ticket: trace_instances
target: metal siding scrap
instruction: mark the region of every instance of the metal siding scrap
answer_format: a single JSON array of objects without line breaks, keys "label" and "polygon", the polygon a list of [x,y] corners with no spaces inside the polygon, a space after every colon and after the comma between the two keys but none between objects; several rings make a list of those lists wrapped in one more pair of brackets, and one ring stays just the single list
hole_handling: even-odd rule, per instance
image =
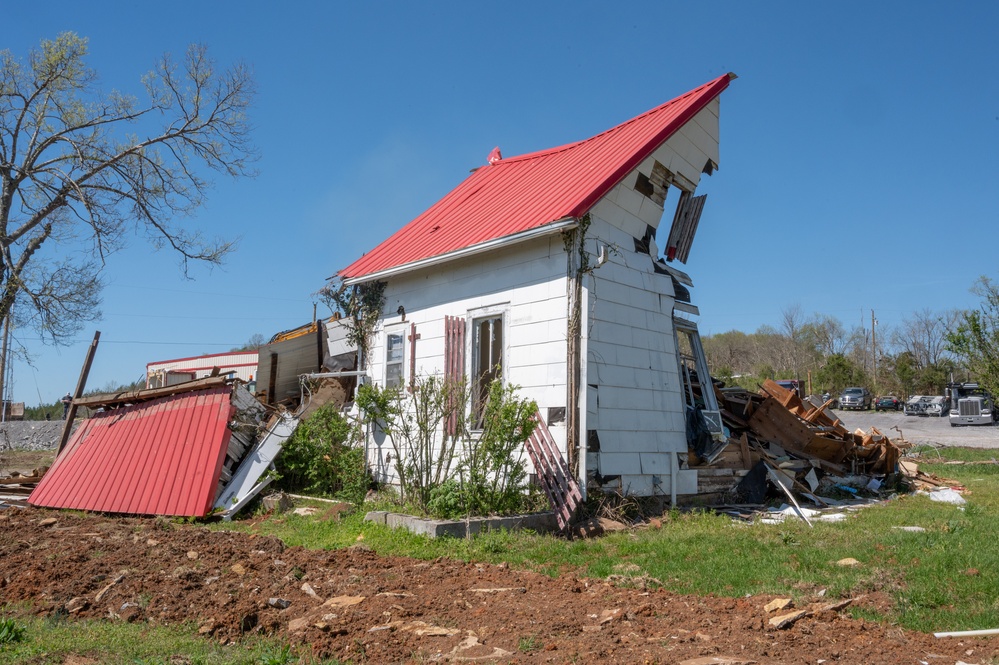
[{"label": "metal siding scrap", "polygon": [[115,513],[190,516],[204,516],[211,510],[223,461],[231,434],[228,424],[236,409],[230,403],[230,387],[218,387],[200,391],[169,396],[122,408],[101,412],[81,424],[66,448],[29,498],[31,505]]}]

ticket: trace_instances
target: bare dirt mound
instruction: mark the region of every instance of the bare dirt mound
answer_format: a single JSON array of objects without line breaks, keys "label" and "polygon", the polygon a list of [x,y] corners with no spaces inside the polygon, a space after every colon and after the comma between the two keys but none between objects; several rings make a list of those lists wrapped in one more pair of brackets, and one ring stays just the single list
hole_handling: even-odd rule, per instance
[{"label": "bare dirt mound", "polygon": [[730,598],[685,596],[565,576],[555,579],[498,565],[477,565],[448,560],[427,561],[379,556],[359,546],[333,551],[286,548],[278,539],[177,525],[163,519],[111,518],[28,509],[0,511],[0,598],[9,603],[25,601],[40,615],[55,613],[117,621],[164,623],[194,622],[206,638],[229,642],[249,633],[266,633],[291,643],[310,644],[315,655],[359,662],[398,663],[446,660],[515,663],[677,663],[713,656],[697,663],[928,663],[984,662],[999,655],[999,638],[945,639],[846,617],[841,611],[818,611],[779,631],[769,626],[764,606],[772,597]]}]

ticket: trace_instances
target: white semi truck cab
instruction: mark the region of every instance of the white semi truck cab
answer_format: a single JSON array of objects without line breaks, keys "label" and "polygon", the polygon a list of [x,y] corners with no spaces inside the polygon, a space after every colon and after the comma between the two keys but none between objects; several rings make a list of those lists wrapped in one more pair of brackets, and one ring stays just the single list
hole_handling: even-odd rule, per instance
[{"label": "white semi truck cab", "polygon": [[994,397],[977,383],[950,383],[947,388],[950,405],[950,411],[949,418],[951,426],[966,425],[991,425],[999,420],[999,412],[996,408]]}]

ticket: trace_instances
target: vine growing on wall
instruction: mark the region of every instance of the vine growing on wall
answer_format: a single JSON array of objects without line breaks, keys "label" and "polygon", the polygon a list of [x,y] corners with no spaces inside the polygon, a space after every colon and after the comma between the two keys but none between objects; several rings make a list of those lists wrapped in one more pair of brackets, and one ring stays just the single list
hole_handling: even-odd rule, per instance
[{"label": "vine growing on wall", "polygon": [[357,347],[362,358],[367,359],[373,333],[376,327],[384,305],[386,283],[379,281],[365,283],[349,287],[341,281],[335,281],[322,288],[318,294],[329,308],[344,315],[348,341]]},{"label": "vine growing on wall", "polygon": [[591,223],[589,212],[580,218],[577,228],[563,233],[563,243],[566,254],[571,257],[575,252],[577,260],[568,262],[567,275],[569,285],[567,323],[568,350],[570,370],[568,382],[567,447],[569,469],[573,477],[578,474],[579,460],[577,452],[580,440],[578,406],[580,386],[579,372],[581,347],[582,293],[582,276],[593,271],[588,254],[585,248],[586,235]]}]

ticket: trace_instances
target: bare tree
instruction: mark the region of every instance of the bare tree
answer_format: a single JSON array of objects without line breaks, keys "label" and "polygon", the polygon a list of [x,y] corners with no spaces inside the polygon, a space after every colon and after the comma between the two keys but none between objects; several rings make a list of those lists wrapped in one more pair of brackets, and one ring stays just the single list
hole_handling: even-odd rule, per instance
[{"label": "bare tree", "polygon": [[913,313],[912,317],[904,319],[891,337],[892,343],[903,351],[908,352],[915,358],[920,367],[927,367],[940,363],[948,354],[947,333],[955,329],[962,314],[955,310],[939,313],[931,312],[928,308]]},{"label": "bare tree", "polygon": [[798,341],[804,321],[804,317],[800,303],[794,303],[781,311],[781,332],[788,338],[793,341]]},{"label": "bare tree", "polygon": [[65,32],[30,52],[26,64],[5,50],[0,56],[0,322],[9,318],[17,302],[17,325],[31,324],[49,341],[63,342],[86,322],[99,318],[101,271],[109,254],[125,245],[132,230],[146,236],[154,246],[175,250],[185,275],[191,260],[217,264],[234,246],[232,240],[210,239],[173,221],[191,213],[202,204],[211,182],[201,175],[206,169],[235,177],[253,175],[250,166],[254,158],[246,112],[255,90],[252,75],[243,64],[219,71],[203,46],[191,46],[179,64],[166,54],[143,79],[146,102],[116,91],[104,92],[98,86],[96,73],[86,66],[87,39]]},{"label": "bare tree", "polygon": [[824,357],[844,353],[847,345],[847,334],[841,322],[835,317],[829,315],[815,314],[808,322],[802,326],[802,333],[808,342],[809,346],[813,347],[817,353]]}]

